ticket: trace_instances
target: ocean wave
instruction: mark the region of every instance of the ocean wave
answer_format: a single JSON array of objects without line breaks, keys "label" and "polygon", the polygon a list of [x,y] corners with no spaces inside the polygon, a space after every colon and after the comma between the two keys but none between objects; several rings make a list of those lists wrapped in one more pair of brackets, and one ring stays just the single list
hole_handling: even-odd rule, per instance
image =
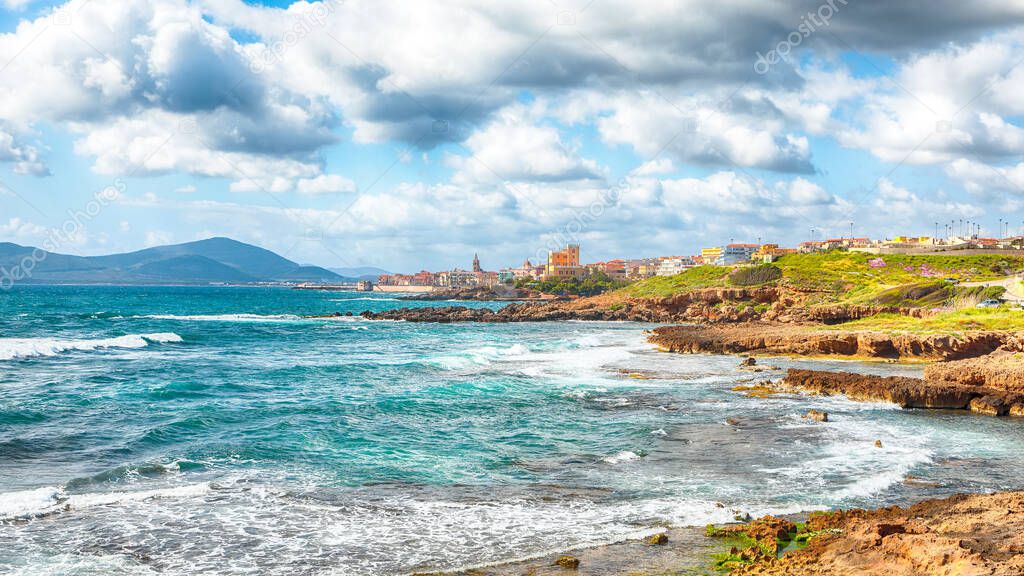
[{"label": "ocean wave", "polygon": [[291,322],[305,320],[302,317],[290,314],[264,315],[245,313],[235,313],[231,314],[189,315],[155,314],[151,315],[137,316],[136,318],[154,319],[159,320],[192,321],[227,322]]},{"label": "ocean wave", "polygon": [[179,335],[174,333],[150,333],[148,334],[133,334],[109,338],[93,339],[20,338],[0,338],[0,360],[8,360],[33,357],[55,356],[61,353],[71,351],[89,351],[108,348],[130,349],[145,348],[151,343],[175,343],[184,341]]},{"label": "ocean wave", "polygon": [[162,498],[192,498],[205,495],[213,489],[209,481],[167,488],[130,491],[120,491],[74,494],[66,494],[64,487],[50,486],[29,490],[5,493],[0,493],[0,521],[11,520],[22,520],[46,516],[60,512],[66,512],[94,507],[133,502]]}]

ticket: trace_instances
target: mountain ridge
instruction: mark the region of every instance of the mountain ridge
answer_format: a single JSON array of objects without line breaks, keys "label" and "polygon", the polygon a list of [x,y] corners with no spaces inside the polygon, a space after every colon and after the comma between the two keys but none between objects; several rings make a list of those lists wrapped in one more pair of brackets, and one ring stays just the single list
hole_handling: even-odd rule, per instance
[{"label": "mountain ridge", "polygon": [[[249,284],[263,282],[342,282],[343,277],[325,268],[301,265],[264,248],[224,237],[211,238],[179,244],[157,246],[131,252],[96,256],[74,256],[7,242],[0,243],[0,278],[26,283],[43,284],[79,283],[88,284]],[[32,269],[22,278],[15,277],[21,272],[26,272],[30,265]]]}]

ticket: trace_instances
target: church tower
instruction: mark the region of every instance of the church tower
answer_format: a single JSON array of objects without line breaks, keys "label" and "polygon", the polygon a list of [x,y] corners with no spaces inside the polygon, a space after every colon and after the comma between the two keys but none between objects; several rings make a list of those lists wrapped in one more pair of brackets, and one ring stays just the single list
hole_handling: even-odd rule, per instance
[{"label": "church tower", "polygon": [[482,272],[482,270],[479,259],[477,254],[474,254],[473,263],[473,272]]}]

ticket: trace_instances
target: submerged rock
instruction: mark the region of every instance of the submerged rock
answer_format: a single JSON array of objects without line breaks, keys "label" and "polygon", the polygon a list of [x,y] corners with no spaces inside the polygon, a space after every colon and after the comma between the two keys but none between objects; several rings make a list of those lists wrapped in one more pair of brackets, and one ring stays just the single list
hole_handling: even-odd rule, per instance
[{"label": "submerged rock", "polygon": [[818,422],[828,422],[828,413],[814,409],[810,409],[804,416],[804,418]]},{"label": "submerged rock", "polygon": [[645,544],[650,546],[657,545],[666,545],[669,541],[667,534],[663,533],[659,533],[648,537],[644,541]]},{"label": "submerged rock", "polygon": [[579,568],[580,563],[579,559],[573,556],[569,555],[563,555],[558,558],[553,564],[562,568],[567,569],[575,570]]}]

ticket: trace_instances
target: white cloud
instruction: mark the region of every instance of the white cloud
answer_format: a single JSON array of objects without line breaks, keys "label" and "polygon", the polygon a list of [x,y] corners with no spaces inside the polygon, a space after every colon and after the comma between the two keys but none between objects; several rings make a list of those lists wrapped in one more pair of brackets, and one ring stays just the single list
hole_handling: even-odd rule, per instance
[{"label": "white cloud", "polygon": [[38,176],[44,176],[49,175],[50,171],[40,157],[38,150],[33,146],[20,143],[16,140],[14,135],[6,131],[0,125],[0,162],[6,162],[11,163],[13,172],[17,174],[28,174]]},{"label": "white cloud", "polygon": [[145,240],[145,246],[150,247],[171,244],[173,236],[169,232],[157,230],[151,230],[146,233]]},{"label": "white cloud", "polygon": [[461,171],[454,181],[462,183],[500,180],[552,182],[601,178],[602,171],[594,161],[582,158],[574,147],[564,142],[557,128],[537,124],[541,114],[537,107],[514,105],[497,113],[494,119],[467,139],[465,144],[470,156],[453,156],[448,161]]},{"label": "white cloud", "polygon": [[175,191],[176,193],[191,194],[197,192],[198,188],[194,185],[189,184],[176,188]]},{"label": "white cloud", "polygon": [[32,243],[41,240],[49,230],[45,226],[39,225],[16,217],[8,218],[7,224],[0,222],[0,238],[8,239],[18,242]]},{"label": "white cloud", "polygon": [[325,174],[309,179],[302,179],[298,181],[297,190],[300,194],[311,195],[320,195],[350,193],[357,191],[357,186],[352,180],[336,174]]},{"label": "white cloud", "polygon": [[967,191],[977,195],[986,195],[990,193],[998,193],[1009,192],[1015,194],[1024,194],[1024,162],[1009,166],[994,166],[961,158],[951,163],[946,170],[949,175],[961,183]]}]

